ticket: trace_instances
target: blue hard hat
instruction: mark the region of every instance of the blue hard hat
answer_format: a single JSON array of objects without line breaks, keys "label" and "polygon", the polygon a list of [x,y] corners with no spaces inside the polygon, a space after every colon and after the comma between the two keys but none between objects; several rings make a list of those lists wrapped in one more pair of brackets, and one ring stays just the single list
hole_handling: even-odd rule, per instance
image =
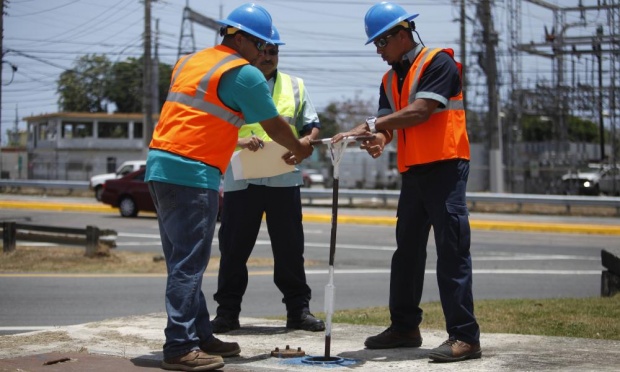
[{"label": "blue hard hat", "polygon": [[272,25],[271,44],[276,45],[285,45],[285,43],[280,39],[280,35],[275,25]]},{"label": "blue hard hat", "polygon": [[409,21],[417,17],[420,14],[411,14],[406,11],[399,5],[389,2],[382,2],[372,6],[365,15],[365,29],[368,39],[365,44],[369,44],[380,35],[404,21]]},{"label": "blue hard hat", "polygon": [[225,20],[219,20],[218,23],[224,26],[228,26],[236,28],[252,35],[267,42],[271,42],[272,28],[272,18],[265,8],[259,5],[252,3],[245,3],[232,11]]}]

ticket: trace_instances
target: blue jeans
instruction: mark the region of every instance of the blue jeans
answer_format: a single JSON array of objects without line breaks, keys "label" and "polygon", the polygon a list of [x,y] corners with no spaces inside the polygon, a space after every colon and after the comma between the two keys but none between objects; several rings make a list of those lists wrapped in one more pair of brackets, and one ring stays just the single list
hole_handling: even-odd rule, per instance
[{"label": "blue jeans", "polygon": [[441,302],[446,322],[446,329],[450,337],[469,343],[478,343],[480,331],[474,312],[472,289],[472,265],[470,251],[470,229],[466,199],[466,188],[469,172],[469,162],[464,160],[451,160],[412,167],[402,175],[402,186],[398,205],[396,233],[397,247],[392,259],[390,289],[390,309],[392,324],[396,329],[406,331],[416,327],[422,322],[422,310],[419,306],[421,300],[427,255],[426,248],[431,226],[433,227],[437,253],[437,278]]},{"label": "blue jeans", "polygon": [[205,297],[201,289],[203,276],[209,261],[217,216],[219,199],[218,191],[209,189],[191,187],[151,181],[148,186],[156,208],[162,245],[167,267],[167,280],[165,302],[168,318],[165,333],[166,341],[163,348],[164,359],[182,355],[199,348],[199,344],[213,337],[211,325]]}]

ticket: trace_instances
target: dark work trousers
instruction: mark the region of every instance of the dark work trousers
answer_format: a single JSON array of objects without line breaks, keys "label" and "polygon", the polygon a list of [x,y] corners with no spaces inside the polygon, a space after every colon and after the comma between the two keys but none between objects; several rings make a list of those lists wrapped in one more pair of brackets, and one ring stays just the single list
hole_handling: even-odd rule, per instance
[{"label": "dark work trousers", "polygon": [[214,296],[219,305],[217,309],[217,315],[227,317],[238,317],[241,310],[241,303],[248,284],[248,271],[246,265],[256,242],[264,212],[271,242],[274,261],[274,282],[283,295],[283,301],[289,314],[297,314],[305,309],[309,309],[309,302],[311,298],[311,291],[306,282],[304,266],[304,239],[300,192],[300,187],[269,187],[250,184],[246,190],[225,192],[219,235],[219,247],[221,255],[218,280],[218,289]]},{"label": "dark work trousers", "polygon": [[396,232],[397,248],[393,256],[391,266],[390,299],[390,309],[392,325],[397,330],[410,330],[418,326],[422,320],[422,310],[419,306],[421,299],[425,274],[426,251],[430,228],[433,227],[437,251],[437,278],[441,301],[449,336],[468,343],[478,343],[480,331],[475,317],[472,290],[472,265],[470,251],[471,236],[466,201],[466,186],[469,173],[469,162],[462,160],[451,160],[413,167],[402,175],[402,186],[398,204]]}]

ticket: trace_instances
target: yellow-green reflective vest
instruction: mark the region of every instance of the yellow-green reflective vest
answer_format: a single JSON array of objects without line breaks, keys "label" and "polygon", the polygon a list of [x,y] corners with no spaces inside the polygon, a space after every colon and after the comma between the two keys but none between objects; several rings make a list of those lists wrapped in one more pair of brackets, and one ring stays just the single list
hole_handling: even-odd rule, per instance
[{"label": "yellow-green reflective vest", "polygon": [[[295,126],[298,115],[301,114],[301,106],[305,92],[303,80],[278,71],[276,77],[272,97],[278,112],[289,124],[294,134],[298,138],[299,134]],[[264,130],[259,123],[243,124],[239,129],[238,138],[246,138],[254,135],[265,141],[273,141]],[[241,149],[238,145],[236,151]]]}]

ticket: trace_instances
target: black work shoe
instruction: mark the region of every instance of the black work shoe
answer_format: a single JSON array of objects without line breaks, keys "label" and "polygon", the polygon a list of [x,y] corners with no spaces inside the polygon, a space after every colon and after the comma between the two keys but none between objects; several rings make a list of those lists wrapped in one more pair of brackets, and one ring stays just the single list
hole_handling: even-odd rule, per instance
[{"label": "black work shoe", "polygon": [[185,354],[174,358],[164,359],[161,363],[161,368],[166,370],[185,371],[204,371],[218,369],[222,368],[225,364],[221,356],[217,356],[209,355],[199,350],[193,350]]},{"label": "black work shoe", "polygon": [[431,350],[429,354],[430,359],[436,362],[455,362],[464,360],[481,358],[482,353],[481,348],[479,343],[471,344],[451,338],[444,342],[443,344],[436,348]]},{"label": "black work shoe", "polygon": [[200,343],[200,349],[206,353],[211,355],[215,355],[223,357],[227,357],[234,356],[239,354],[241,350],[239,344],[236,342],[226,342],[222,341],[214,337],[210,340],[205,342]]},{"label": "black work shoe", "polygon": [[212,331],[214,333],[225,333],[230,331],[235,330],[240,328],[240,324],[238,318],[228,318],[221,316],[217,316],[211,321]]},{"label": "black work shoe", "polygon": [[287,318],[286,328],[299,329],[314,332],[325,331],[325,325],[323,321],[317,318],[312,314],[308,311],[304,311],[298,315],[289,315]]},{"label": "black work shoe", "polygon": [[365,346],[370,349],[382,349],[406,347],[420,347],[422,344],[422,339],[418,326],[413,330],[405,332],[401,332],[390,327],[376,336],[368,337],[365,341]]}]

